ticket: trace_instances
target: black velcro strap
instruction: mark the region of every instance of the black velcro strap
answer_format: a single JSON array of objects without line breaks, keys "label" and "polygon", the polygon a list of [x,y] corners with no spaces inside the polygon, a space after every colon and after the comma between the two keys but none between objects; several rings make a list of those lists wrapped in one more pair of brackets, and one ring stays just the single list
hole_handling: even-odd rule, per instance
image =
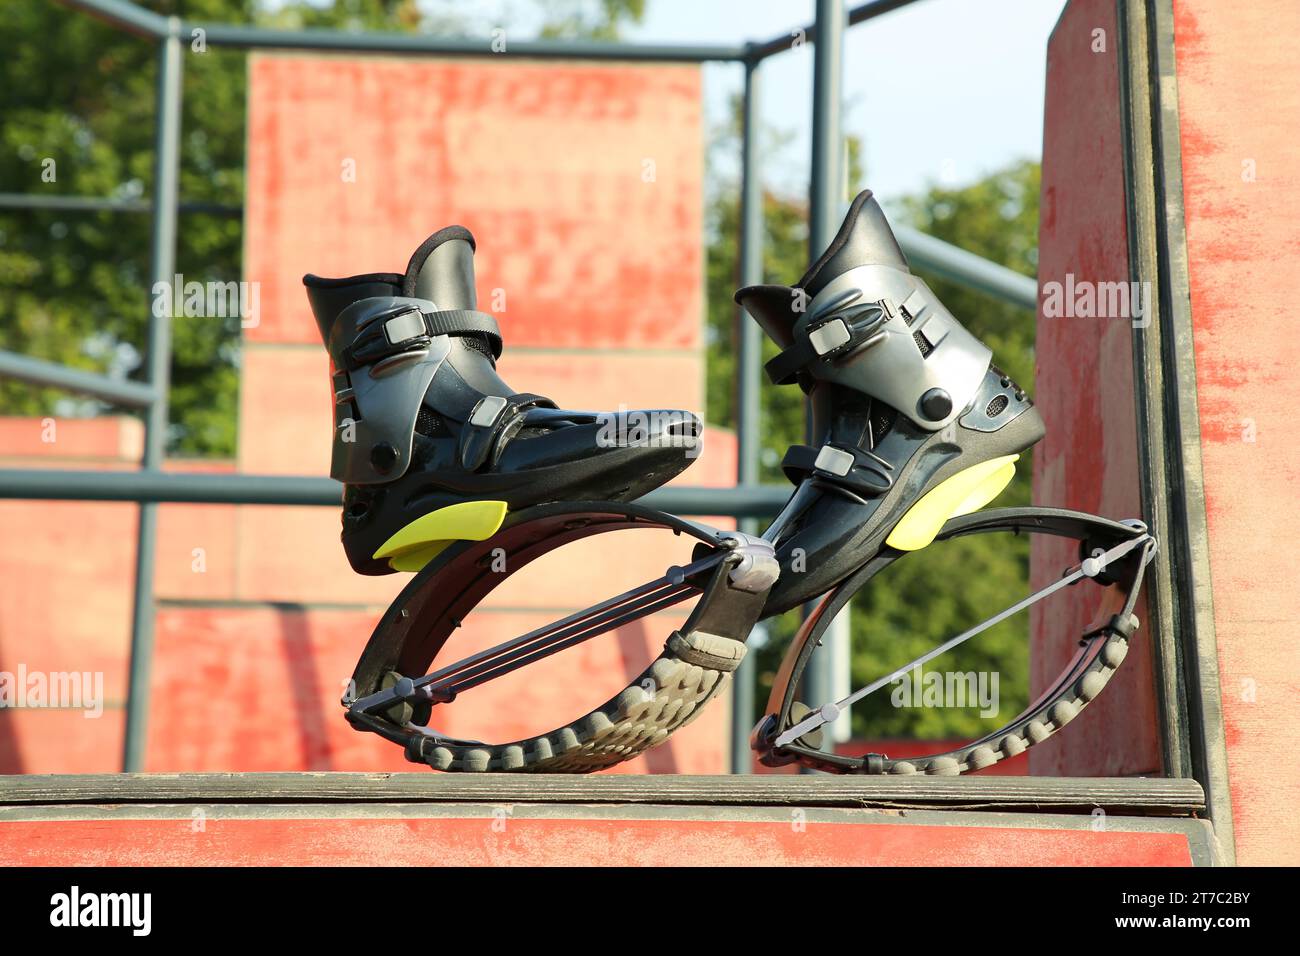
[{"label": "black velcro strap", "polygon": [[518,431],[524,412],[531,407],[557,407],[549,398],[531,393],[517,393],[508,397],[496,396],[483,396],[475,405],[462,427],[459,449],[462,467],[469,471],[476,471],[486,463],[500,444]]},{"label": "black velcro strap", "polygon": [[510,403],[520,411],[533,407],[554,409],[558,408],[555,402],[544,396],[533,393],[516,393],[510,397]]},{"label": "black velcro strap", "polygon": [[870,497],[882,494],[893,486],[891,470],[883,460],[856,447],[829,444],[818,448],[802,445],[791,445],[782,462],[782,469],[788,480],[796,485],[806,478],[811,477],[846,488],[856,494]]},{"label": "black velcro strap", "polygon": [[882,327],[889,316],[885,302],[857,304],[821,319],[816,318],[809,324],[795,333],[795,340],[791,345],[764,365],[770,381],[780,386],[797,382],[798,373],[819,362],[831,362],[883,340],[886,335]]},{"label": "black velcro strap", "polygon": [[788,348],[779,353],[765,364],[765,372],[772,383],[778,385],[792,384],[796,381],[797,373],[817,357],[805,339],[799,338]]},{"label": "black velcro strap", "polygon": [[426,326],[430,335],[452,334],[450,335],[483,334],[488,338],[494,357],[499,358],[503,347],[503,342],[498,324],[494,317],[489,314],[471,310],[447,310],[431,313],[423,313]]},{"label": "black velcro strap", "polygon": [[490,314],[469,310],[423,311],[411,305],[403,305],[371,317],[362,327],[344,354],[345,365],[351,371],[399,354],[427,347],[432,337],[442,335],[483,335],[488,342],[494,358],[500,356],[503,345],[498,323]]}]

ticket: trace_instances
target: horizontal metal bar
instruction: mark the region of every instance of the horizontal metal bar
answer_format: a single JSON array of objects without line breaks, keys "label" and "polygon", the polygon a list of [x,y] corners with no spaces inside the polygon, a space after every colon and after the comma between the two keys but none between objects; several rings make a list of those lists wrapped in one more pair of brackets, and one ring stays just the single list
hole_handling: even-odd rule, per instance
[{"label": "horizontal metal bar", "polygon": [[185,21],[182,26],[182,35],[189,36],[201,29],[208,45],[252,49],[306,49],[340,52],[382,52],[386,53],[455,56],[487,56],[699,63],[713,61],[742,61],[747,53],[744,45],[698,45],[642,44],[580,40],[513,40],[508,37],[452,38],[432,35],[342,31],[318,29],[287,30]]},{"label": "horizontal metal bar", "polygon": [[[236,474],[0,469],[0,498],[44,500],[75,500],[317,506],[337,506],[341,504],[343,485],[329,478]],[[750,485],[725,488],[685,487],[659,489],[639,500],[643,504],[676,514],[763,517],[777,513],[790,495],[783,486]]]},{"label": "horizontal metal bar", "polygon": [[848,13],[848,24],[853,26],[904,7],[916,2],[916,0],[873,0],[873,2],[864,3],[850,9]]},{"label": "horizontal metal bar", "polygon": [[125,0],[55,0],[66,7],[87,13],[115,27],[137,35],[153,39],[161,38],[168,35],[168,18],[140,7]]},{"label": "horizontal metal bar", "polygon": [[146,408],[154,402],[157,392],[147,384],[128,380],[113,379],[98,374],[70,368],[60,364],[0,350],[0,377],[18,380],[41,386],[54,387],[94,397],[119,406],[130,408]]},{"label": "horizontal metal bar", "polygon": [[112,501],[217,503],[300,505],[340,505],[342,498],[342,485],[327,478],[206,473],[180,474],[155,471],[133,471],[127,472],[0,469],[0,498]]},{"label": "horizontal metal bar", "polygon": [[[18,193],[0,193],[0,208],[47,211],[148,213],[152,211],[152,201],[144,199],[116,199],[96,197],[57,195],[46,196]],[[235,217],[243,217],[242,205],[223,204],[212,202],[180,202],[177,207],[179,212]]]},{"label": "horizontal metal bar", "polygon": [[1036,309],[1038,293],[1037,281],[944,241],[902,225],[894,227],[894,233],[912,266],[929,269],[955,282],[1013,304],[1032,310]]},{"label": "horizontal metal bar", "polygon": [[[875,0],[850,9],[848,13],[848,24],[853,26],[909,5],[917,0]],[[745,59],[751,63],[757,62],[776,54],[793,48],[794,31],[783,36],[779,36],[763,42],[752,43],[747,46]],[[815,43],[816,31],[815,25],[808,25],[800,31],[805,43]]]},{"label": "horizontal metal bar", "polygon": [[[450,56],[509,56],[516,57],[678,62],[741,61],[747,56],[744,45],[641,44],[562,39],[512,40],[508,37],[452,38],[423,34],[406,34],[318,29],[284,30],[233,24],[215,24],[186,20],[179,25],[178,34],[184,37],[193,36],[195,30],[202,30],[206,44],[247,49],[307,49],[354,52],[382,52],[400,54],[434,54]],[[170,35],[169,19],[123,0],[56,0],[69,8],[86,12],[117,27],[146,37],[161,38]]]},{"label": "horizontal metal bar", "polygon": [[[192,35],[194,30],[203,29],[206,43],[242,48],[297,49],[459,56],[490,55],[543,58],[571,58],[613,60],[648,60],[674,62],[757,61],[792,48],[791,33],[763,42],[740,45],[635,44],[576,40],[505,40],[503,49],[493,49],[494,40],[436,37],[431,35],[358,32],[316,29],[278,30],[231,24],[211,24],[186,20],[180,27],[180,35]],[[66,6],[83,11],[127,31],[154,38],[168,36],[168,19],[123,0],[56,0]],[[850,27],[909,5],[917,0],[874,0],[851,9],[847,17]],[[809,24],[802,32],[807,42],[815,42],[816,27]]]}]

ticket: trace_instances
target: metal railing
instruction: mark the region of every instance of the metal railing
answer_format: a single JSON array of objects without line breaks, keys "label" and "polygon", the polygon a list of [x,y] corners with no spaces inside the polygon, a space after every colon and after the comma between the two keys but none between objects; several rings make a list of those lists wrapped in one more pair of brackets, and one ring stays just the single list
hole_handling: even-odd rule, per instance
[{"label": "metal railing", "polygon": [[[757,137],[761,66],[767,58],[793,48],[796,34],[814,45],[814,87],[809,250],[814,257],[832,239],[838,222],[842,51],[845,28],[910,5],[917,0],[877,0],[846,10],[844,0],[817,0],[815,24],[765,42],[736,45],[671,45],[568,40],[512,41],[505,52],[493,52],[486,40],[403,34],[313,30],[291,31],[202,22],[160,15],[125,0],[52,0],[158,44],[159,56],[153,189],[151,201],[0,193],[0,208],[149,213],[152,221],[150,285],[172,279],[179,214],[193,212],[239,216],[240,207],[179,202],[178,185],[184,38],[202,36],[206,45],[248,49],[300,49],[447,57],[463,56],[701,63],[735,62],[744,68],[741,186],[740,280],[746,285],[762,283],[763,214]],[[148,717],[155,605],[153,590],[158,503],[177,502],[338,506],[343,488],[328,478],[217,474],[173,474],[161,472],[167,426],[171,320],[150,312],[143,374],[139,380],[115,379],[0,350],[0,376],[64,389],[144,413],[145,439],[140,471],[128,472],[0,469],[0,498],[134,501],[140,503],[123,764],[126,772],[142,769]],[[758,327],[740,316],[737,406],[738,482],[734,488],[660,488],[644,498],[647,504],[675,513],[729,515],[748,523],[778,511],[789,495],[784,487],[759,485],[759,378],[761,339]],[[1016,305],[1035,308],[1036,281],[915,230],[895,229],[902,249],[919,264],[964,285]],[[753,674],[736,684],[731,735],[732,767],[749,766],[748,719],[753,699]]]}]

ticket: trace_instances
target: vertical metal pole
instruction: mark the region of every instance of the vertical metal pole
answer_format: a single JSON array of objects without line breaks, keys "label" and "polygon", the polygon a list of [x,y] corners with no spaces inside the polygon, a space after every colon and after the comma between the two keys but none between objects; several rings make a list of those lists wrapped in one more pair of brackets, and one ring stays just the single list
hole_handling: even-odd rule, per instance
[{"label": "vertical metal pole", "polygon": [[[169,36],[160,41],[158,63],[152,224],[150,297],[154,283],[166,282],[170,288],[175,270],[182,81],[182,53],[179,18],[169,19]],[[143,768],[147,731],[154,628],[154,570],[158,504],[142,503],[139,510],[134,600],[124,752],[124,771],[133,773]],[[171,326],[170,305],[165,316],[157,316],[151,300],[147,343],[146,380],[157,392],[146,412],[143,470],[159,470],[164,457],[168,420],[168,389],[171,352]]]},{"label": "vertical metal pole", "polygon": [[817,0],[815,25],[812,151],[810,185],[810,261],[814,260],[832,240],[838,225],[842,183],[841,169],[842,159],[842,66],[846,16],[843,0]]},{"label": "vertical metal pole", "polygon": [[[843,43],[847,24],[844,0],[817,0],[815,25],[812,151],[810,181],[810,201],[809,262],[814,261],[833,239],[838,225],[842,183],[842,137],[841,132]],[[837,653],[830,647],[814,655],[805,674],[803,692],[808,703],[815,707],[834,698],[833,662]],[[828,644],[835,636],[833,627],[823,640]],[[809,441],[815,445],[820,436],[809,434]]]},{"label": "vertical metal pole", "polygon": [[[742,286],[760,284],[763,278],[763,231],[762,184],[758,166],[759,119],[758,114],[760,61],[748,61],[746,65],[742,120],[742,145],[739,268]],[[761,333],[756,323],[741,309],[737,309],[739,349],[737,365],[737,421],[738,483],[745,486],[757,484],[759,477],[760,366],[762,351]],[[755,665],[742,663],[733,680],[731,731],[731,767],[733,773],[748,773],[753,764],[749,736],[753,720],[755,693]],[[740,529],[749,533],[759,533],[755,519],[742,519]]]},{"label": "vertical metal pole", "polygon": [[[826,699],[840,700],[850,695],[853,690],[851,669],[852,659],[850,620],[851,605],[842,609],[831,622],[823,637],[826,647],[823,652],[829,659],[828,674],[829,689]],[[852,706],[842,708],[839,718],[827,728],[827,737],[831,743],[847,742],[851,736],[851,716]]]}]

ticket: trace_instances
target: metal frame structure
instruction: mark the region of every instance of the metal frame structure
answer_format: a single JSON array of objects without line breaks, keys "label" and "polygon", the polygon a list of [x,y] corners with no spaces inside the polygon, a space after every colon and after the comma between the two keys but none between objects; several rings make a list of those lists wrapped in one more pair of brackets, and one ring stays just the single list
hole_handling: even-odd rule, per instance
[{"label": "metal frame structure", "polygon": [[[0,194],[0,208],[149,212],[152,222],[150,282],[168,280],[173,274],[179,212],[240,215],[240,207],[181,203],[178,194],[184,38],[202,36],[206,44],[242,49],[290,49],[451,57],[465,56],[699,63],[732,62],[744,67],[741,191],[740,279],[744,285],[762,283],[763,227],[757,120],[762,62],[793,47],[796,36],[814,45],[813,129],[810,186],[810,243],[814,257],[833,238],[840,212],[842,46],[846,29],[909,5],[916,0],[874,0],[847,10],[844,0],[817,0],[815,23],[789,35],[737,45],[639,44],[558,40],[512,41],[506,53],[491,52],[488,39],[453,39],[427,35],[310,30],[290,31],[184,20],[144,10],[128,0],[52,0],[157,44],[159,60],[152,201]],[[0,376],[66,389],[144,413],[145,450],[139,472],[0,470],[0,498],[133,501],[140,503],[124,756],[125,771],[142,770],[148,716],[155,602],[153,589],[158,502],[183,502],[338,506],[342,486],[325,478],[163,473],[171,350],[171,319],[150,317],[142,378],[125,382],[0,350]],[[760,332],[754,323],[741,320],[739,333],[738,430],[738,484],[731,489],[683,488],[658,490],[644,499],[651,506],[683,514],[725,514],[748,520],[777,512],[788,496],[785,488],[758,485]],[[913,263],[997,298],[1031,309],[1037,304],[1037,281],[912,229],[896,227],[896,236]],[[748,681],[737,681],[731,744],[733,768],[749,764],[748,718],[753,698],[752,673]]]},{"label": "metal frame structure", "polygon": [[1225,862],[1235,862],[1235,841],[1213,604],[1191,307],[1177,85],[1175,77],[1173,0],[1118,0],[1121,107],[1131,279],[1156,289],[1152,322],[1132,334],[1139,466],[1144,514],[1162,533],[1162,551],[1148,573],[1147,583],[1165,769],[1170,776],[1196,778],[1204,788],[1206,804]]}]

